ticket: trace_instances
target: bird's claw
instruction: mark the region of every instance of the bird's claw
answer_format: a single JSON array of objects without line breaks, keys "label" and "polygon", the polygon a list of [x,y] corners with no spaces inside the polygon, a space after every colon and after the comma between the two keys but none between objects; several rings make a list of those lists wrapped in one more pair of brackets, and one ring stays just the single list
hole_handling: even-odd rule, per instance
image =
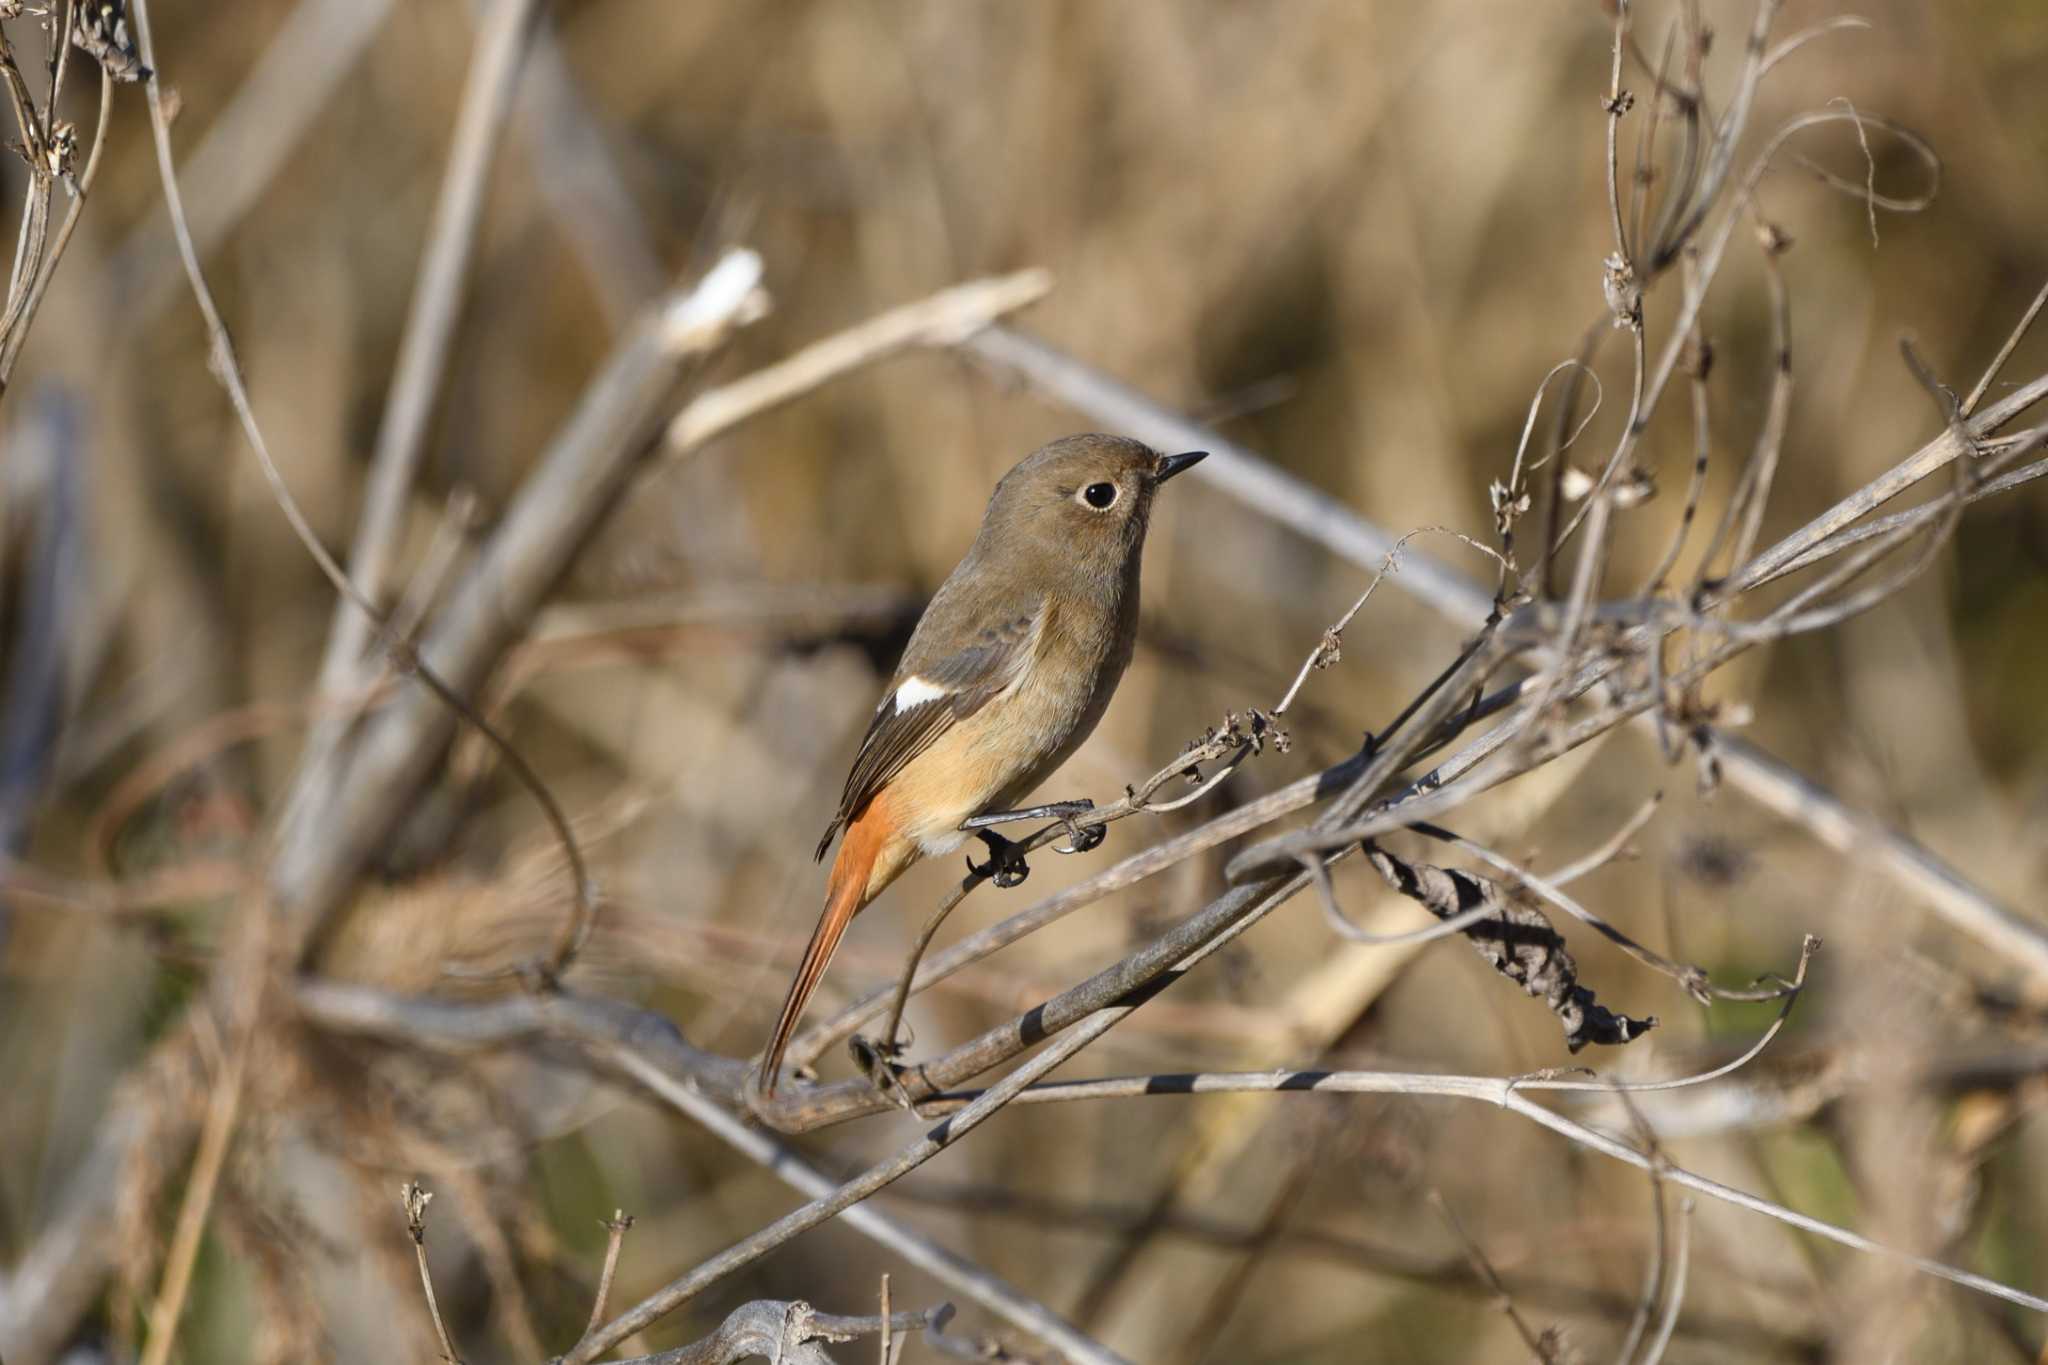
[{"label": "bird's claw", "polygon": [[970,875],[990,878],[999,889],[1012,889],[1022,884],[1030,874],[1020,844],[996,834],[991,830],[978,830],[974,832],[988,847],[990,856],[987,862],[976,864],[970,856],[966,860]]},{"label": "bird's claw", "polygon": [[1106,837],[1106,829],[1103,825],[1079,826],[1071,818],[1063,823],[1069,840],[1066,846],[1054,846],[1056,852],[1065,855],[1070,855],[1088,852],[1100,846]]},{"label": "bird's claw", "polygon": [[1106,827],[1102,825],[1081,826],[1076,823],[1076,817],[1094,809],[1094,802],[1087,797],[1059,803],[1051,809],[1057,812],[1068,839],[1066,846],[1054,846],[1056,852],[1065,855],[1084,853],[1097,848],[1106,837]]},{"label": "bird's claw", "polygon": [[856,1033],[848,1039],[848,1050],[857,1069],[864,1074],[871,1074],[879,1068],[892,1065],[908,1051],[908,1042],[902,1039],[884,1041]]},{"label": "bird's claw", "polygon": [[902,1042],[881,1043],[855,1034],[849,1041],[849,1048],[856,1066],[877,1092],[896,1107],[916,1112],[916,1105],[903,1082],[909,1068],[898,1060],[906,1049]]}]

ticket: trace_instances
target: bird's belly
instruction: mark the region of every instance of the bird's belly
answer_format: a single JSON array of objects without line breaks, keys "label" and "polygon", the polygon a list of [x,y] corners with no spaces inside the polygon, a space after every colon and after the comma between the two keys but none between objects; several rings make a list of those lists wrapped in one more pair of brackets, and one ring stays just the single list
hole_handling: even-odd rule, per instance
[{"label": "bird's belly", "polygon": [[919,813],[904,831],[928,857],[956,850],[968,837],[958,826],[973,815],[1014,806],[1067,758],[1093,728],[1101,709],[1090,706],[1087,688],[1031,687],[1025,685],[950,730],[901,772],[892,784],[904,799],[897,808]]}]

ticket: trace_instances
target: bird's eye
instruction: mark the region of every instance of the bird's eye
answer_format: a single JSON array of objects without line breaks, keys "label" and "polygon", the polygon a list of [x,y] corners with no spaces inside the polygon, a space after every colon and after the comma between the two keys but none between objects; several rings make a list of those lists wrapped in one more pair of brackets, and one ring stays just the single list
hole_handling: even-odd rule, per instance
[{"label": "bird's eye", "polygon": [[1114,505],[1118,497],[1118,489],[1115,484],[1108,482],[1098,482],[1089,485],[1082,491],[1082,497],[1088,506],[1097,510],[1106,510]]}]

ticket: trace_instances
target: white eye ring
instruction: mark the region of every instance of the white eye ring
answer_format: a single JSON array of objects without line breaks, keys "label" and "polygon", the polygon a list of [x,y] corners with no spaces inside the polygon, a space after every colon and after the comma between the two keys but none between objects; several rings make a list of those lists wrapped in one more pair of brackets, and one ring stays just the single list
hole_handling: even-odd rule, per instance
[{"label": "white eye ring", "polygon": [[1085,506],[1095,511],[1105,511],[1115,506],[1121,492],[1116,484],[1106,481],[1097,481],[1086,486],[1078,491],[1076,497]]}]

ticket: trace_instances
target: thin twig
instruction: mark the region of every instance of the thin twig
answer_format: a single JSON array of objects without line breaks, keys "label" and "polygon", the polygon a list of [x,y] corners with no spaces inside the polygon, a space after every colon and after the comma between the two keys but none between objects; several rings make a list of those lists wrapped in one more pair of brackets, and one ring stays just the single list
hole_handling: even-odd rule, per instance
[{"label": "thin twig", "polygon": [[[598,526],[639,466],[658,410],[684,375],[768,306],[759,286],[763,263],[751,250],[730,251],[693,289],[668,296],[621,342],[447,601],[417,652],[422,677],[430,669],[457,697],[470,694],[505,656],[575,553]],[[272,886],[301,933],[310,934],[343,899],[368,851],[403,812],[405,798],[427,774],[454,720],[441,695],[405,695],[370,718],[340,775],[304,766],[287,806],[272,867]],[[555,948],[575,947],[588,924],[585,894]]]},{"label": "thin twig", "polygon": [[935,1336],[952,1314],[948,1304],[923,1313],[901,1312],[874,1317],[844,1317],[817,1313],[808,1303],[755,1300],[732,1310],[714,1333],[692,1344],[657,1353],[618,1361],[614,1365],[736,1365],[745,1360],[766,1359],[778,1365],[832,1365],[831,1359],[817,1346],[817,1342],[845,1342],[880,1333],[924,1331]]},{"label": "thin twig", "polygon": [[[629,1004],[581,997],[566,991],[543,995],[524,994],[481,1003],[399,998],[365,988],[309,979],[300,983],[295,999],[303,1016],[325,1029],[410,1045],[459,1050],[511,1046],[551,1039],[574,1045],[598,1068],[638,1087],[808,1198],[828,1196],[841,1183],[818,1170],[800,1152],[732,1112],[744,1102],[748,1065],[739,1059],[716,1056],[691,1047],[668,1020]],[[841,1213],[840,1221],[946,1287],[1068,1356],[1100,1360],[1099,1346],[1046,1307],[982,1267],[866,1203]]]},{"label": "thin twig", "polygon": [[[184,181],[191,191],[190,233],[202,260],[211,256],[275,179],[293,151],[376,38],[396,0],[298,0],[185,162]],[[140,331],[180,294],[175,231],[165,215],[154,212],[130,229],[109,262],[110,292],[122,300],[124,323]]]},{"label": "thin twig", "polygon": [[885,1272],[881,1275],[879,1295],[879,1315],[882,1321],[878,1345],[878,1365],[891,1365],[892,1337],[890,1317],[891,1303],[889,1274]]},{"label": "thin twig", "polygon": [[963,283],[876,316],[802,348],[782,360],[696,397],[668,425],[664,444],[669,458],[687,454],[746,420],[802,396],[836,378],[909,349],[956,347],[1002,317],[1042,299],[1052,286],[1050,273],[1040,268]]},{"label": "thin twig", "polygon": [[1684,1198],[1679,1204],[1678,1235],[1671,1276],[1672,1286],[1658,1330],[1642,1357],[1641,1365],[1659,1365],[1674,1334],[1688,1281],[1690,1259],[1693,1201]]},{"label": "thin twig", "polygon": [[1532,1354],[1544,1365],[1554,1365],[1558,1358],[1546,1335],[1536,1333],[1518,1310],[1511,1295],[1479,1246],[1468,1235],[1440,1191],[1431,1189],[1429,1199],[1461,1247],[1475,1274],[1491,1293],[1495,1305],[1508,1319]]},{"label": "thin twig", "polygon": [[[563,1358],[563,1365],[586,1365],[626,1338],[686,1304],[715,1283],[750,1264],[791,1239],[860,1202],[921,1165],[971,1131],[1032,1082],[1070,1058],[1108,1030],[1122,1015],[1110,1010],[1055,1040],[1049,1047],[960,1112],[927,1131],[922,1138],[832,1192],[779,1219],[653,1293],[631,1309],[591,1333]],[[1100,1349],[1086,1358],[1111,1363],[1120,1358]]]},{"label": "thin twig", "polygon": [[1960,407],[1960,415],[1966,419],[1972,416],[1998,374],[2048,303],[2048,282],[2036,294],[2018,323],[2008,335],[1997,353]]},{"label": "thin twig", "polygon": [[250,1055],[255,1045],[265,991],[270,919],[259,900],[245,896],[231,924],[233,960],[215,975],[215,995],[229,1001],[221,1041],[221,1070],[212,1085],[197,1148],[179,1212],[158,1294],[149,1315],[149,1334],[139,1365],[165,1365],[173,1348],[203,1236],[241,1109]]},{"label": "thin twig", "polygon": [[1611,862],[1626,849],[1628,841],[1654,817],[1662,801],[1662,793],[1658,792],[1646,799],[1616,831],[1610,838],[1585,855],[1549,874],[1547,879],[1553,887],[1562,887],[1593,873]]},{"label": "thin twig", "polygon": [[114,80],[103,68],[101,72],[101,96],[93,143],[83,170],[71,192],[71,199],[63,220],[39,270],[29,286],[20,311],[0,348],[0,390],[7,386],[36,315],[62,261],[98,175],[111,116]]},{"label": "thin twig", "polygon": [[[1045,1033],[1057,1034],[1045,1049],[910,1145],[824,1197],[782,1218],[663,1288],[584,1342],[565,1359],[564,1365],[580,1365],[702,1292],[705,1288],[811,1227],[868,1198],[951,1145],[1043,1076],[1110,1030],[1157,993],[1152,977],[1130,974],[1114,983],[1129,982],[1106,1002],[1064,1022],[1056,1000],[1034,1012]],[[1209,908],[1218,926],[1204,936],[1178,939],[1166,961],[1177,972],[1188,971],[1253,926],[1307,884],[1305,875],[1232,889]],[[1114,1361],[1119,1357],[1099,1346],[1083,1360]],[[939,1070],[939,1063],[918,1070]]]},{"label": "thin twig", "polygon": [[[1784,564],[1772,576],[1759,582],[1758,587],[1827,559],[1852,546],[1908,528],[1921,526],[1946,514],[1948,508],[1944,501],[1903,510],[1839,531],[1817,543],[1803,555]],[[1985,480],[1972,488],[1963,496],[1964,503],[1975,503],[2048,475],[2048,460],[2042,460]],[[2003,453],[2023,456],[2048,445],[2048,426],[2028,432],[2023,439],[2006,446]],[[1986,465],[2001,463],[1995,456]]]},{"label": "thin twig", "polygon": [[[1490,1078],[1372,1072],[1299,1072],[1282,1070],[1259,1072],[1143,1076],[1051,1084],[1014,1097],[1017,1102],[1060,1102],[1141,1096],[1311,1092],[1351,1094],[1379,1093],[1482,1100],[1528,1119],[1588,1149],[1646,1171],[1653,1169],[1653,1159],[1603,1132],[1567,1118],[1521,1097],[1520,1091],[1539,1087],[1529,1082]],[[1668,1165],[1662,1172],[1671,1182],[1848,1247],[1905,1265],[1931,1276],[2040,1313],[2048,1313],[2048,1299],[1914,1253],[1905,1252],[1678,1167]],[[947,1095],[931,1102],[938,1109],[967,1097]]]},{"label": "thin twig", "polygon": [[400,1198],[407,1217],[407,1230],[414,1245],[423,1292],[432,1324],[441,1347],[442,1359],[453,1365],[459,1365],[459,1358],[453,1346],[441,1315],[425,1248],[426,1234],[426,1210],[435,1195],[415,1182],[407,1182],[401,1187]]},{"label": "thin twig", "polygon": [[1770,297],[1772,326],[1771,377],[1763,422],[1718,526],[1700,557],[1693,592],[1708,578],[1723,546],[1731,544],[1730,568],[1746,563],[1753,549],[1774,480],[1789,417],[1794,380],[1790,330],[1790,303],[1780,259],[1789,239],[1763,217],[1753,197],[1748,205],[1756,216],[1759,243]]},{"label": "thin twig", "polygon": [[[611,1218],[602,1222],[608,1233],[607,1248],[591,1312],[585,1328],[585,1336],[602,1323],[625,1232],[633,1226],[634,1219],[622,1210],[616,1210]],[[887,1317],[888,1309],[885,1301],[882,1316]]]},{"label": "thin twig", "polygon": [[[445,171],[400,342],[391,386],[379,427],[349,563],[357,596],[384,611],[404,522],[424,448],[425,433],[447,365],[471,257],[477,239],[490,169],[510,111],[516,78],[539,0],[494,0],[475,45]],[[317,684],[323,692],[353,691],[365,679],[363,654],[375,625],[347,599],[338,604]],[[339,737],[339,727],[330,721],[321,727],[308,753],[316,755]]]},{"label": "thin twig", "polygon": [[[1707,382],[1712,366],[1713,352],[1701,329],[1694,309],[1689,342],[1691,361],[1686,367],[1691,404],[1694,455],[1687,488],[1678,523],[1665,552],[1637,595],[1647,597],[1660,591],[1679,558],[1695,521],[1705,485],[1711,452],[1709,396]],[[1689,296],[1700,288],[1695,253],[1688,251],[1682,255],[1681,286]]]},{"label": "thin twig", "polygon": [[1607,118],[1605,126],[1606,150],[1604,161],[1607,196],[1615,254],[1612,259],[1633,279],[1633,259],[1621,207],[1617,173],[1619,124],[1632,107],[1633,97],[1621,87],[1623,49],[1629,36],[1631,15],[1629,0],[1616,0],[1610,83],[1604,107]]}]

